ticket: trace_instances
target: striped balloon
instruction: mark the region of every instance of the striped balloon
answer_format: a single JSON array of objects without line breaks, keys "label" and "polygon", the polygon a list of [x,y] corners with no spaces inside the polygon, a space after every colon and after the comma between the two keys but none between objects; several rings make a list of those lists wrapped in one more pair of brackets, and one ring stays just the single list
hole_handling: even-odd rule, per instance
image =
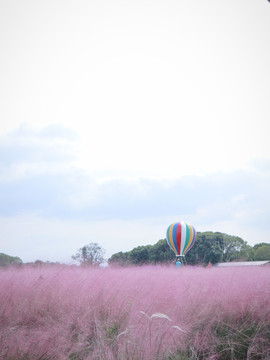
[{"label": "striped balloon", "polygon": [[172,224],[168,227],[167,234],[167,241],[172,250],[175,252],[176,256],[182,256],[186,254],[192,247],[194,244],[196,240],[197,233],[194,227],[183,221],[180,222]]}]

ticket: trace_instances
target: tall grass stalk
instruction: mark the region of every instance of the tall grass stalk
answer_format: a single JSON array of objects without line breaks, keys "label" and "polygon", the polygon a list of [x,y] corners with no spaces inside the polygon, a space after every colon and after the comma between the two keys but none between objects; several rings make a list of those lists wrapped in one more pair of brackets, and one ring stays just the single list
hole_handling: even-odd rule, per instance
[{"label": "tall grass stalk", "polygon": [[210,269],[187,267],[179,269],[159,266],[99,269],[61,266],[53,267],[6,269],[0,270],[0,358],[6,360],[62,360],[102,359],[107,360],[213,360],[270,359],[270,267],[234,268],[214,268]]}]

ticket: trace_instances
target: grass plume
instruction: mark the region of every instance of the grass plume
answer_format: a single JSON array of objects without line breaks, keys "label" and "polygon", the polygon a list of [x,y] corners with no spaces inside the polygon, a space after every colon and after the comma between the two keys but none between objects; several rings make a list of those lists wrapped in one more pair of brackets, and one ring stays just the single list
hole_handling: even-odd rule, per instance
[{"label": "grass plume", "polygon": [[108,268],[104,269],[57,266],[36,268],[4,269],[0,271],[0,358],[6,360],[30,360],[34,359],[47,360],[57,359],[80,360],[88,359],[121,360],[194,360],[270,359],[270,267],[234,268],[214,268],[210,269],[187,267],[179,269],[172,267],[152,266],[128,268]]}]

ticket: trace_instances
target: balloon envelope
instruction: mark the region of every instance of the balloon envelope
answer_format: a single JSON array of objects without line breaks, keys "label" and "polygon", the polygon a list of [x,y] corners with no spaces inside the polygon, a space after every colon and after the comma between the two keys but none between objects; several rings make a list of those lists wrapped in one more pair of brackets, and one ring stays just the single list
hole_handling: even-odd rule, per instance
[{"label": "balloon envelope", "polygon": [[194,244],[196,240],[197,233],[194,227],[183,221],[180,222],[172,224],[168,227],[167,234],[167,241],[172,250],[175,252],[176,256],[182,256],[186,254],[192,247]]}]

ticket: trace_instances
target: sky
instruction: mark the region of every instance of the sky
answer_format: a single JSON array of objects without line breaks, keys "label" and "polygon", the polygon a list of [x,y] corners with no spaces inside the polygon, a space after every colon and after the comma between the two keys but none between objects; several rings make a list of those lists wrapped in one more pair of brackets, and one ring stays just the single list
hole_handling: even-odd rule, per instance
[{"label": "sky", "polygon": [[139,245],[153,244],[166,237],[166,230],[171,223],[183,220],[193,225],[197,231],[217,231],[239,236],[252,245],[261,242],[270,243],[270,153],[269,131],[270,109],[269,103],[270,85],[270,3],[265,0],[181,0],[24,0],[1,0],[0,8],[0,252],[19,257],[25,262],[44,260],[71,263],[71,257],[84,245],[97,241],[106,251],[106,258],[119,251],[128,251]]}]

